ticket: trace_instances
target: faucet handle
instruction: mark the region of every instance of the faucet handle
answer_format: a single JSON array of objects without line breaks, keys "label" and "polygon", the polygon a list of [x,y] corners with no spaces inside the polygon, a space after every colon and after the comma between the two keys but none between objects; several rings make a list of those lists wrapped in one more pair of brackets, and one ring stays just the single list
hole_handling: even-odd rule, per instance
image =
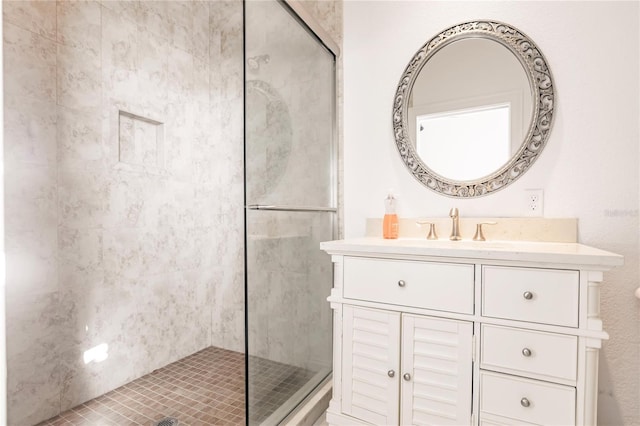
[{"label": "faucet handle", "polygon": [[427,239],[430,240],[437,240],[438,238],[436,231],[435,224],[436,223],[425,221],[416,221],[417,226],[421,227],[423,225],[430,225],[429,233],[428,234]]},{"label": "faucet handle", "polygon": [[475,234],[473,238],[474,241],[485,241],[486,239],[483,233],[482,226],[483,225],[495,225],[498,223],[494,221],[490,221],[492,222],[482,222],[477,224]]}]

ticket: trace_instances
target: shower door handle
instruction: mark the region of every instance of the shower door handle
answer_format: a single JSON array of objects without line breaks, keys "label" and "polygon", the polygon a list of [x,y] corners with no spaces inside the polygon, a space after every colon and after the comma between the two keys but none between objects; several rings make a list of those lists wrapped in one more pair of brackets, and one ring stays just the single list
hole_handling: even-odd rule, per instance
[{"label": "shower door handle", "polygon": [[246,209],[253,210],[280,211],[305,212],[337,212],[337,208],[328,207],[310,206],[299,206],[277,205],[248,205]]}]

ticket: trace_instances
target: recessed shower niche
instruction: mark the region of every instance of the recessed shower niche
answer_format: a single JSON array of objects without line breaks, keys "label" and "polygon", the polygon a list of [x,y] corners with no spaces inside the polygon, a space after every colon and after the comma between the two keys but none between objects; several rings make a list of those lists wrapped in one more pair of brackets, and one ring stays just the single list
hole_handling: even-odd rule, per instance
[{"label": "recessed shower niche", "polygon": [[118,111],[118,147],[119,161],[128,165],[136,167],[159,169],[164,168],[165,155],[164,138],[164,127],[162,122],[123,111]]}]

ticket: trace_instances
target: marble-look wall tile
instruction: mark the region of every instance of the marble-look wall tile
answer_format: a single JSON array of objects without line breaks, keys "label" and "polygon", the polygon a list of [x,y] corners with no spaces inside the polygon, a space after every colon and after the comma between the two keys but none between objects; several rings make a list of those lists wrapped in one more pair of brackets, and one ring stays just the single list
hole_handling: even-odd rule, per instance
[{"label": "marble-look wall tile", "polygon": [[59,106],[55,109],[57,113],[57,125],[53,133],[57,135],[57,154],[59,167],[67,169],[87,169],[95,170],[102,166],[105,158],[105,152],[102,142],[102,124],[100,108],[70,108]]},{"label": "marble-look wall tile", "polygon": [[193,21],[191,30],[193,41],[193,56],[206,60],[208,60],[209,54],[209,42],[210,38],[209,33],[209,1],[205,0],[197,0],[193,2]]},{"label": "marble-look wall tile", "polygon": [[103,0],[99,2],[102,6],[107,8],[111,10],[119,15],[123,18],[135,23],[139,16],[140,3],[147,0],[116,0],[118,1],[111,0]]},{"label": "marble-look wall tile", "polygon": [[238,273],[236,268],[242,268],[242,263],[226,264],[217,270],[216,280],[214,282],[214,288],[212,322],[212,335],[211,337],[213,345],[240,352],[244,352],[244,311],[243,292],[237,289],[243,287],[243,275]]},{"label": "marble-look wall tile", "polygon": [[6,197],[12,201],[5,211],[5,222],[8,228],[13,231],[26,231],[57,226],[56,204],[58,196],[56,182],[56,169],[52,167],[40,167],[23,164],[21,168],[16,168],[6,172],[7,179],[5,186]]},{"label": "marble-look wall tile", "polygon": [[3,3],[3,16],[5,23],[8,22],[39,35],[52,40],[56,39],[56,1],[24,0],[9,1],[5,0]]},{"label": "marble-look wall tile", "polygon": [[5,95],[4,104],[4,137],[7,142],[4,148],[5,170],[10,171],[16,168],[22,168],[25,163],[34,166],[56,166],[56,107],[54,102],[21,97],[15,93],[11,95]]},{"label": "marble-look wall tile", "polygon": [[7,335],[7,352],[8,374],[7,381],[8,395],[7,399],[8,423],[12,425],[27,425],[37,423],[41,420],[56,415],[60,408],[60,394],[59,390],[60,380],[58,368],[59,354],[59,329],[63,313],[59,308],[59,292],[52,292],[36,295],[31,295],[27,298],[8,296],[6,316],[9,327]]},{"label": "marble-look wall tile", "polygon": [[145,0],[138,3],[137,16],[137,20],[136,21],[141,31],[150,32],[167,39],[170,32],[170,27],[168,5],[170,2],[158,0]]},{"label": "marble-look wall tile", "polygon": [[8,418],[9,424],[32,424],[59,411],[59,378],[57,368],[58,351],[57,344],[59,326],[63,314],[58,308],[59,296],[57,254],[56,115],[56,86],[55,3],[35,2],[3,2],[4,22],[3,46],[4,56],[4,103],[5,117],[4,140],[5,176],[5,213],[6,285],[7,310]]},{"label": "marble-look wall tile", "polygon": [[171,200],[166,179],[154,179],[147,175],[122,171],[111,176],[111,183],[107,201],[108,212],[103,224],[107,229],[118,228],[133,228],[140,229],[144,228],[153,229],[162,223],[161,218],[161,206]]},{"label": "marble-look wall tile", "polygon": [[174,0],[166,3],[168,27],[169,29],[168,35],[170,44],[175,47],[189,53],[193,53],[193,47],[194,43],[193,36],[194,10],[194,4],[192,1]]},{"label": "marble-look wall tile", "polygon": [[334,0],[306,0],[301,3],[322,26],[329,34],[338,45],[342,45],[343,35],[342,27],[343,25],[343,15],[342,8],[343,2]]},{"label": "marble-look wall tile", "polygon": [[59,196],[58,209],[59,223],[64,226],[92,228],[101,226],[107,209],[106,201],[110,190],[106,172],[100,169],[69,169],[63,168],[58,171],[58,192]]},{"label": "marble-look wall tile", "polygon": [[82,50],[88,57],[99,58],[101,45],[101,8],[100,3],[93,1],[59,1],[54,3],[57,5],[57,40],[60,44]]},{"label": "marble-look wall tile", "polygon": [[210,80],[211,78],[208,58],[193,57],[193,66],[191,99],[195,107],[194,126],[195,124],[198,137],[205,137],[209,135],[210,119],[208,110],[211,104],[210,93]]},{"label": "marble-look wall tile", "polygon": [[194,77],[193,72],[194,62],[193,55],[181,49],[175,47],[171,47],[168,52],[171,59],[168,65],[168,88],[170,96],[170,100],[174,101],[191,102],[190,94],[192,94],[193,82]]},{"label": "marble-look wall tile", "polygon": [[144,94],[141,100],[144,104],[144,106],[150,108],[154,106],[159,107],[165,105],[168,99],[168,82],[169,76],[168,71],[169,63],[173,61],[170,55],[169,49],[169,45],[166,39],[147,31],[138,31],[137,40],[137,61],[138,93]]},{"label": "marble-look wall tile", "polygon": [[[100,275],[104,273],[104,260],[103,231],[101,228],[89,229],[83,229],[60,227],[58,234],[58,244],[60,267],[60,278],[64,277],[65,283],[73,282],[76,279],[81,281],[85,279],[87,275]],[[76,272],[83,275],[77,277],[71,273]]]},{"label": "marble-look wall tile", "polygon": [[15,94],[21,98],[30,98],[45,101],[56,102],[56,43],[51,40],[19,27],[12,24],[6,23],[3,27],[3,36],[4,89],[5,95]]},{"label": "marble-look wall tile", "polygon": [[142,243],[140,233],[134,228],[114,228],[105,233],[103,237],[104,251],[104,267],[118,277],[126,279],[134,279],[143,275],[143,255],[141,247]]},{"label": "marble-look wall tile", "polygon": [[[137,40],[138,28],[136,24],[116,12],[103,6],[102,11],[101,51],[102,63],[102,87],[108,97],[124,102],[136,103],[138,92],[138,78],[137,73],[138,49]],[[141,2],[141,4],[157,3],[155,2]]]},{"label": "marble-look wall tile", "polygon": [[[8,222],[5,236],[6,258],[7,265],[6,269],[7,297],[11,295],[22,296],[26,301],[34,295],[51,292],[57,290],[58,286],[57,274],[58,270],[57,257],[57,227],[43,227],[22,231],[10,229]],[[11,335],[17,332],[14,328],[6,333]]]},{"label": "marble-look wall tile", "polygon": [[57,101],[58,105],[69,108],[98,108],[102,103],[100,58],[92,54],[89,50],[70,47],[62,44],[58,44],[57,63]]},{"label": "marble-look wall tile", "polygon": [[[7,295],[20,294],[27,298],[34,294],[51,292],[57,290],[57,249],[57,218],[55,206],[57,202],[56,175],[55,167],[32,166],[24,163],[19,167],[10,168],[5,174],[5,195],[10,202],[5,204],[5,242],[7,262],[6,275]],[[14,141],[7,140],[6,147],[11,146]],[[9,334],[15,331],[10,329]]]}]

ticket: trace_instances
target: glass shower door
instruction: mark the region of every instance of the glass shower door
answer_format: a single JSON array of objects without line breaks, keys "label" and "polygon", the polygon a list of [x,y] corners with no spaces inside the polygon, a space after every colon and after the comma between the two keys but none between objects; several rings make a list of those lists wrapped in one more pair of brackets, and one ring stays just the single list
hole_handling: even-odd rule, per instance
[{"label": "glass shower door", "polygon": [[248,414],[249,424],[277,424],[285,417],[330,374],[332,357],[331,310],[326,299],[332,287],[332,267],[329,257],[319,250],[319,242],[334,239],[336,226],[336,197],[334,133],[335,99],[335,58],[280,1],[245,2],[245,124],[246,278]]}]

